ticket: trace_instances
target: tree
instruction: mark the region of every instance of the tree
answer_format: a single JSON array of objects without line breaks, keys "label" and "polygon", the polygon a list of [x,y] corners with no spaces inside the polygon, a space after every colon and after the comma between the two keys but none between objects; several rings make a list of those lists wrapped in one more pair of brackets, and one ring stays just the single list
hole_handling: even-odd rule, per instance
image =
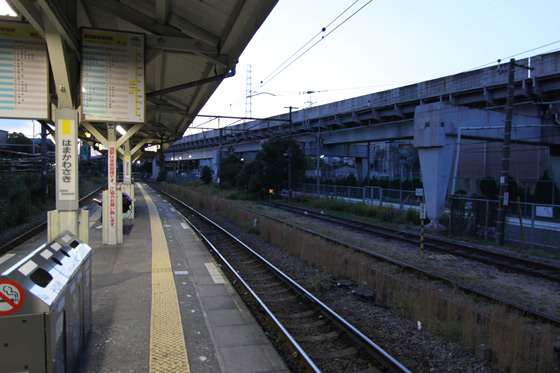
[{"label": "tree", "polygon": [[243,167],[243,163],[237,155],[233,154],[228,157],[222,160],[222,162],[218,172],[218,176],[220,180],[221,185],[226,188],[235,188],[237,184],[237,177],[241,171]]},{"label": "tree", "polygon": [[32,140],[26,137],[23,133],[18,133],[14,132],[8,134],[7,144],[11,144],[16,146],[10,146],[8,149],[12,151],[23,152],[28,153],[32,153],[32,144],[33,146]]},{"label": "tree", "polygon": [[265,188],[265,184],[263,174],[263,168],[261,162],[254,160],[249,162],[245,162],[240,172],[237,176],[236,179],[238,187],[239,187],[250,193],[257,193],[261,190]]},{"label": "tree", "polygon": [[282,138],[274,138],[262,144],[262,149],[258,152],[254,161],[250,162],[246,162],[237,179],[239,186],[250,192],[255,193],[262,190],[269,189],[280,191],[289,187],[289,171],[291,168],[292,180],[293,185],[304,175],[306,162],[304,153],[299,146],[294,140]]},{"label": "tree", "polygon": [[206,165],[201,168],[200,178],[204,184],[210,184],[212,181],[214,171],[208,166],[207,167]]},{"label": "tree", "polygon": [[495,179],[491,177],[487,177],[482,179],[481,179],[479,184],[480,188],[481,194],[487,197],[487,199],[492,200],[497,200],[498,198],[499,192],[499,188],[497,183]]},{"label": "tree", "polygon": [[557,204],[560,199],[560,193],[557,188],[554,184],[552,177],[548,174],[548,170],[545,170],[543,174],[539,179],[539,180],[536,184],[534,195],[534,203],[553,204]]}]

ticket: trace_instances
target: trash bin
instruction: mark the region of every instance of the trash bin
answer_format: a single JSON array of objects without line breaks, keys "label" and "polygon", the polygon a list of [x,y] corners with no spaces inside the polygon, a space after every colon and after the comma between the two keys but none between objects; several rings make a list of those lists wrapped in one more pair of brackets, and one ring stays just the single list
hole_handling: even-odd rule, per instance
[{"label": "trash bin", "polygon": [[84,346],[91,328],[91,248],[68,232],[64,232],[53,241],[43,245],[0,275],[0,353],[0,371],[15,372],[27,371],[32,372],[68,372],[75,366],[80,349]]}]

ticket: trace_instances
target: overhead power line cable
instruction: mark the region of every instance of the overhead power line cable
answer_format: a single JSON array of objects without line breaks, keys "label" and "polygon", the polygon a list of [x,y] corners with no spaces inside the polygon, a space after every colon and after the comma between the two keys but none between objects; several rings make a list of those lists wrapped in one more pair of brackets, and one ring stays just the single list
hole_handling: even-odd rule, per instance
[{"label": "overhead power line cable", "polygon": [[308,45],[320,35],[331,25],[358,2],[360,0],[357,0],[353,3],[341,13],[326,26],[324,27],[308,41],[289,57],[266,77],[263,79],[263,83],[265,81],[277,71],[281,68],[287,63],[303,49]]},{"label": "overhead power line cable", "polygon": [[[460,74],[477,70],[496,63],[496,60],[491,62],[456,73],[454,77],[450,76],[450,79],[442,80],[439,84],[449,84],[461,79]],[[502,62],[511,58],[531,52],[551,46],[560,43],[560,39],[522,52],[517,53],[508,57],[501,58]],[[367,5],[374,0],[371,0],[363,6],[341,23],[334,29],[330,32],[325,37],[336,30],[339,27]],[[377,86],[366,86],[364,87],[360,87],[339,89],[321,90],[324,92],[356,89],[376,87]],[[193,129],[197,127],[213,121],[215,119],[210,119],[202,123],[191,127]],[[328,25],[330,25],[356,3],[355,2]],[[385,84],[388,85],[414,84],[419,82],[412,82],[402,83]],[[551,53],[560,50],[557,48],[543,52],[546,53]],[[397,98],[404,99],[406,95],[405,93],[401,93]],[[269,81],[288,67],[289,65],[268,80]],[[320,40],[309,48],[306,52],[319,42]],[[309,44],[309,42],[304,45],[304,46]],[[298,57],[299,59],[303,54]],[[289,64],[295,62],[295,60]],[[303,47],[299,49],[300,51]],[[234,124],[231,123],[227,125]],[[239,122],[237,121],[233,123]]]},{"label": "overhead power line cable", "polygon": [[[265,85],[281,73],[298,60],[318,44],[339,28],[341,26],[358,13],[374,0],[369,0],[369,1],[345,19],[340,23],[332,30],[323,36],[317,41],[308,48],[302,53],[298,55],[297,54],[310,43],[319,35],[326,31],[327,27],[331,25],[352,7],[358,2],[356,1],[338,16],[327,26],[322,28],[322,30],[318,33],[309,41],[296,52],[285,61],[264,79],[261,83],[260,87]],[[298,56],[292,60],[291,59],[296,55]]]}]

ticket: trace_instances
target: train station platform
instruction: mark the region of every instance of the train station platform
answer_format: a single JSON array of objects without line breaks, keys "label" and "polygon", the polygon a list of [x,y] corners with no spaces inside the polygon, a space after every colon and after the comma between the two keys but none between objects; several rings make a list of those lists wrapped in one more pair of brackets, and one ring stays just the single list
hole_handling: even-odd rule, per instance
[{"label": "train station platform", "polygon": [[[101,208],[94,203],[90,205],[89,245],[92,249],[92,300],[93,326],[85,350],[81,353],[77,372],[288,372],[287,367],[233,288],[224,277],[204,245],[174,208],[161,196],[147,185],[137,183],[135,193],[135,219],[125,222],[123,245],[102,245],[102,231],[95,228],[100,224]],[[46,243],[46,233],[42,243],[40,236],[25,245],[30,247]],[[18,259],[17,255],[7,259],[5,265]]]}]

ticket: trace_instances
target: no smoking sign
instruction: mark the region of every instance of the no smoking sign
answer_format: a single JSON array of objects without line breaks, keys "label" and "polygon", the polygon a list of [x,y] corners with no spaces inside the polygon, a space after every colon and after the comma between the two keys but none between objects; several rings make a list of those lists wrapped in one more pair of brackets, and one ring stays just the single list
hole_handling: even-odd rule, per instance
[{"label": "no smoking sign", "polygon": [[25,294],[23,289],[19,284],[14,281],[10,280],[0,280],[0,315],[8,315],[13,313],[17,311],[23,305],[24,299]]}]

